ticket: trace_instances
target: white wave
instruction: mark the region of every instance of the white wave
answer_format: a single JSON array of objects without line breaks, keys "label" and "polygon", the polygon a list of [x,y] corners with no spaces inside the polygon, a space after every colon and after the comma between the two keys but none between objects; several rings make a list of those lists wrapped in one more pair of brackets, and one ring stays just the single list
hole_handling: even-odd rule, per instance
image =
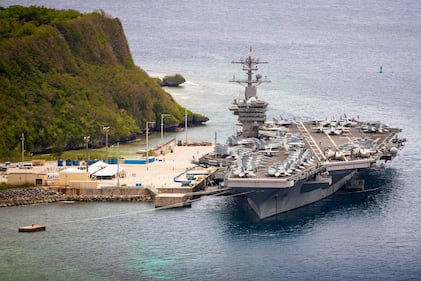
[{"label": "white wave", "polygon": [[199,86],[201,85],[194,82],[190,81],[186,81],[182,84],[195,86]]}]

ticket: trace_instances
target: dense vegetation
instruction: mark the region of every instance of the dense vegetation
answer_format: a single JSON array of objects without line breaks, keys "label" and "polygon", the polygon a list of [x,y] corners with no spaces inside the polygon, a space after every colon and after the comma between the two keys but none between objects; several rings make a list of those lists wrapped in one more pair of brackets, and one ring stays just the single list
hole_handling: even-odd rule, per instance
[{"label": "dense vegetation", "polygon": [[[0,10],[0,160],[19,154],[21,133],[25,133],[25,149],[34,153],[50,151],[59,154],[65,150],[83,147],[83,137],[90,135],[91,146],[100,146],[104,144],[103,126],[110,126],[109,143],[132,139],[144,131],[145,121],[155,121],[158,129],[161,113],[172,114],[164,120],[166,128],[183,125],[185,109],[176,103],[173,98],[142,70],[134,65],[121,23],[118,18],[112,18],[101,12],[85,14],[70,10],[64,11],[32,6],[30,7],[12,6]],[[188,112],[190,124],[199,124],[206,121],[206,117]]]},{"label": "dense vegetation", "polygon": [[11,189],[22,188],[31,188],[35,187],[33,183],[28,183],[17,185],[13,185],[5,183],[0,183],[0,191],[3,190]]}]

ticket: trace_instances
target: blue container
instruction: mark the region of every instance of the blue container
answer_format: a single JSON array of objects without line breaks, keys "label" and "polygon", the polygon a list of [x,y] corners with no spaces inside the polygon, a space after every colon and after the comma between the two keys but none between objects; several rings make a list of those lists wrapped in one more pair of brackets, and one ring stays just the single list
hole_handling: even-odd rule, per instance
[{"label": "blue container", "polygon": [[63,167],[63,161],[64,160],[60,159],[57,161],[57,165],[61,167],[62,165]]},{"label": "blue container", "polygon": [[117,164],[117,158],[111,158],[109,159],[108,160],[108,164]]},{"label": "blue container", "polygon": [[67,166],[72,166],[72,160],[68,159],[65,161],[66,165]]},{"label": "blue container", "polygon": [[72,162],[73,166],[79,166],[80,165],[80,161],[78,160],[73,160]]},{"label": "blue container", "polygon": [[146,164],[146,159],[126,159],[125,161],[124,159],[124,164]]}]

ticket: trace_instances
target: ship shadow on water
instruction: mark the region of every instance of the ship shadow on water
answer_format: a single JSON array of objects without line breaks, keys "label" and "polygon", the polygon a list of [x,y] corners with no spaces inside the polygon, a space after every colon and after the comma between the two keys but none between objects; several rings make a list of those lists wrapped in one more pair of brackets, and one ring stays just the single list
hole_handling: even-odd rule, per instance
[{"label": "ship shadow on water", "polygon": [[365,181],[365,189],[371,191],[363,192],[347,192],[339,191],[335,194],[318,202],[262,220],[261,221],[249,206],[245,197],[238,197],[230,199],[231,211],[225,213],[231,225],[230,230],[236,234],[243,234],[250,233],[250,230],[256,234],[285,234],[293,232],[305,232],[322,223],[332,219],[341,217],[348,218],[354,216],[362,216],[378,215],[387,203],[398,184],[396,178],[399,176],[396,170],[389,168],[388,169],[372,170],[368,170],[364,171],[357,176]]}]

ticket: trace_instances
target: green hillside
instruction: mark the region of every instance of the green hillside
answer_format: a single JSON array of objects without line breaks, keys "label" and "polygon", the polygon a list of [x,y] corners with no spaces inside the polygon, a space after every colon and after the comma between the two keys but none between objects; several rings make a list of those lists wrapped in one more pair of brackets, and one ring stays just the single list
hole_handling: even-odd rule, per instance
[{"label": "green hillside", "polygon": [[[184,125],[184,109],[150,77],[133,62],[121,22],[116,18],[111,18],[101,13],[82,14],[71,10],[57,10],[40,7],[11,6],[0,10],[0,159],[19,154],[21,133],[25,133],[25,149],[34,153],[49,151],[59,153],[65,150],[83,147],[83,136],[91,136],[91,146],[100,146],[104,144],[103,125],[112,127],[109,134],[110,142],[131,140],[144,131],[145,121],[156,121],[158,129],[161,113],[172,114],[165,118],[165,127],[170,128]],[[188,112],[190,125],[198,125],[208,120],[205,116]]]}]

